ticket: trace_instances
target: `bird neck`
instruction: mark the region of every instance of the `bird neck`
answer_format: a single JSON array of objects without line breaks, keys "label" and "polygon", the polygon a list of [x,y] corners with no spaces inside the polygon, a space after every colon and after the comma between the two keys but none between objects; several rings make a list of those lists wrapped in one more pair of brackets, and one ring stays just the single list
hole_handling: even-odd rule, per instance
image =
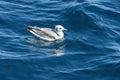
[{"label": "bird neck", "polygon": [[60,37],[64,37],[64,33],[61,31],[57,31],[56,34]]}]

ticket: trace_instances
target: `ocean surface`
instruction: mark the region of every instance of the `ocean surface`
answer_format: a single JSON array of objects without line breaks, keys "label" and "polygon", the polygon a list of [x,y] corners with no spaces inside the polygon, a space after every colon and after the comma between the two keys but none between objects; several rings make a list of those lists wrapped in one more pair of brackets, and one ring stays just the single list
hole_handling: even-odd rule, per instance
[{"label": "ocean surface", "polygon": [[[120,80],[120,0],[0,0],[0,80]],[[54,26],[59,24],[63,26],[69,30],[65,32],[65,37],[63,41],[48,42],[44,42],[37,38],[29,32],[27,30],[24,24],[35,26],[43,27],[54,28]]]}]

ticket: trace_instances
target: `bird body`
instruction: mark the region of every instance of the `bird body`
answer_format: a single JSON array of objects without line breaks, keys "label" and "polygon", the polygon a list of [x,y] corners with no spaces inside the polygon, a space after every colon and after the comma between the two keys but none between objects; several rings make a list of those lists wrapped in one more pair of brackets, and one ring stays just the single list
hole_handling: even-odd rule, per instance
[{"label": "bird body", "polygon": [[26,25],[28,30],[29,31],[33,34],[41,39],[48,41],[52,41],[59,40],[64,38],[64,32],[62,31],[66,30],[63,26],[59,25],[57,25],[56,24],[55,29],[47,28],[42,28],[35,26],[30,26]]}]

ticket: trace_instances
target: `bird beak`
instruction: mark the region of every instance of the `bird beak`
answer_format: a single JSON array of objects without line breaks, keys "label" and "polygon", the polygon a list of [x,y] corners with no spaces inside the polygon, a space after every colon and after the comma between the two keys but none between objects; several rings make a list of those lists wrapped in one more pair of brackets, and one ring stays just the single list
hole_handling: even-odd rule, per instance
[{"label": "bird beak", "polygon": [[69,30],[65,28],[64,28],[65,31]]}]

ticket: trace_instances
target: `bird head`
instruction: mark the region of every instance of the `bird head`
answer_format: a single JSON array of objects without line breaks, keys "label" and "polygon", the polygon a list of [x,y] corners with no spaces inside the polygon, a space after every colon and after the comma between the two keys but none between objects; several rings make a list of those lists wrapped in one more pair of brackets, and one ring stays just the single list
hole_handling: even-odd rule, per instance
[{"label": "bird head", "polygon": [[56,25],[55,27],[55,31],[61,32],[65,30],[68,30],[66,29],[61,25]]}]

